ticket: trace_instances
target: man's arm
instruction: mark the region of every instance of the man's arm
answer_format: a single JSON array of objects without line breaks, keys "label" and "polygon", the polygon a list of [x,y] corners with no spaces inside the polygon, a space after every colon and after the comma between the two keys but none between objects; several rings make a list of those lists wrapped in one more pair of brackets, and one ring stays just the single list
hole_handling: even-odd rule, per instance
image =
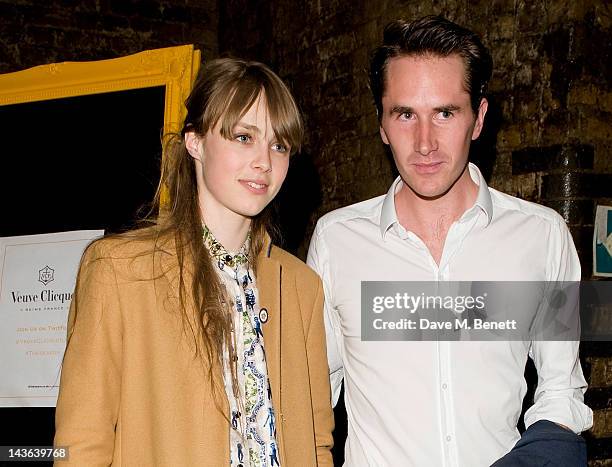
[{"label": "man's arm", "polygon": [[514,467],[519,466],[542,467],[554,465],[556,467],[582,467],[587,465],[586,446],[583,438],[567,430],[561,428],[556,424],[546,420],[541,420],[531,425],[528,429],[510,452],[494,463],[491,467]]},{"label": "man's arm", "polygon": [[327,353],[330,375],[330,381],[332,396],[332,403],[335,408],[340,394],[342,381],[344,377],[344,371],[341,350],[341,340],[342,336],[340,327],[339,318],[332,305],[331,284],[331,280],[329,268],[329,256],[321,234],[320,224],[317,224],[310,245],[307,258],[307,264],[322,278],[325,299],[324,302],[324,320],[326,335],[327,349]]},{"label": "man's arm", "polygon": [[[578,433],[589,429],[592,425],[592,410],[584,404],[584,393],[587,387],[578,357],[579,342],[575,340],[560,341],[536,340],[531,343],[530,354],[538,371],[538,385],[535,393],[534,404],[525,414],[525,424],[526,428],[540,420],[549,420]],[[548,243],[547,264],[547,280],[553,282],[580,282],[580,265],[573,241],[563,219],[559,216],[551,227]]]}]

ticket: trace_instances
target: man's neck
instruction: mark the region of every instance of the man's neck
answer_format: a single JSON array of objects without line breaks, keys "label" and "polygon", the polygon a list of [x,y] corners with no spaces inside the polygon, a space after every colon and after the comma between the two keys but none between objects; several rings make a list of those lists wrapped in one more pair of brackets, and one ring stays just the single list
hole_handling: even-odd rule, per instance
[{"label": "man's neck", "polygon": [[478,185],[470,178],[469,169],[466,170],[449,191],[439,198],[433,199],[425,199],[414,193],[405,183],[395,195],[395,204],[398,221],[405,229],[413,232],[420,237],[429,249],[435,261],[439,264],[445,240],[451,225],[462,216],[464,212],[474,204],[478,193]]}]

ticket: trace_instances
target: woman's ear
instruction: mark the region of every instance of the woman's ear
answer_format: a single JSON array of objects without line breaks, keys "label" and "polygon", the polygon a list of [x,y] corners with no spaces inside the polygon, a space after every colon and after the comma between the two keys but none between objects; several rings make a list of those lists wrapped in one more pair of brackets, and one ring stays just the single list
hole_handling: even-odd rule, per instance
[{"label": "woman's ear", "polygon": [[202,138],[193,131],[185,132],[184,139],[185,145],[187,150],[192,158],[201,162],[203,149]]}]

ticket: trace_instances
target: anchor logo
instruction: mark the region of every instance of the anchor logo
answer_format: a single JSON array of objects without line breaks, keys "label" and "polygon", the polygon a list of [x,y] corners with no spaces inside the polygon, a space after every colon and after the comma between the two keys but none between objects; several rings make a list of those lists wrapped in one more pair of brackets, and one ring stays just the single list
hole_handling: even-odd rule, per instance
[{"label": "anchor logo", "polygon": [[38,281],[42,283],[46,286],[47,285],[54,280],[54,269],[50,268],[47,264],[43,269],[39,270],[39,276]]}]

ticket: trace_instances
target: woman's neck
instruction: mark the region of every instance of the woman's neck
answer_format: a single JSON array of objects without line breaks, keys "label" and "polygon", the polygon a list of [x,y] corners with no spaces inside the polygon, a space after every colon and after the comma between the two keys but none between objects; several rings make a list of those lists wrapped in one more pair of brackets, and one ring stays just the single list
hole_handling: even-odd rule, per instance
[{"label": "woman's neck", "polygon": [[237,252],[245,242],[251,225],[251,219],[238,215],[229,219],[227,215],[222,219],[211,216],[203,215],[203,221],[214,236],[225,248],[229,252]]}]

